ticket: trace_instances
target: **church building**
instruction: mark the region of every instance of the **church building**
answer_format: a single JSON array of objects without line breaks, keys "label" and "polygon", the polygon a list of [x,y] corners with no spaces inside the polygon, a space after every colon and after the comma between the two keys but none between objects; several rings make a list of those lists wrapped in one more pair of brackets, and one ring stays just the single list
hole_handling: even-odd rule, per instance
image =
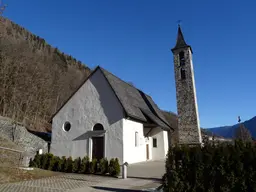
[{"label": "church building", "polygon": [[[161,111],[151,97],[142,91],[99,66],[97,66],[88,77],[52,117],[52,138],[50,152],[57,156],[71,156],[74,158],[88,156],[90,159],[95,158],[100,159],[104,157],[109,158],[118,158],[121,163],[128,162],[129,164],[151,160],[156,160],[165,159],[171,141],[169,136],[174,130],[167,121]],[[177,96],[179,143],[201,143],[201,133],[199,127],[199,122],[192,61],[192,50],[190,46],[186,44],[179,26],[176,46],[172,50],[174,57],[175,73]]]}]

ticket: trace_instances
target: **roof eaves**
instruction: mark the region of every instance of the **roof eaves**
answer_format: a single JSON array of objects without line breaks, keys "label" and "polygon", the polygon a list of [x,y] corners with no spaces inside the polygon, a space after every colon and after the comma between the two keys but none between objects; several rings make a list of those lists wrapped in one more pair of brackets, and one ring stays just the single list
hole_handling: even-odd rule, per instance
[{"label": "roof eaves", "polygon": [[[140,110],[143,114],[145,116],[152,120],[153,122],[159,126],[164,130],[169,131],[171,129],[172,129],[169,125],[164,122],[158,115],[153,114],[153,113],[143,109],[139,108]],[[156,121],[160,121],[162,123],[160,123]],[[163,123],[162,125],[160,124]]]},{"label": "roof eaves", "polygon": [[166,125],[173,130],[175,129],[168,124],[160,117],[157,115],[158,118]]},{"label": "roof eaves", "polygon": [[187,46],[175,47],[170,50],[173,52],[174,52],[174,51],[179,49],[190,48],[192,54],[193,52],[192,47],[189,45],[185,45]]},{"label": "roof eaves", "polygon": [[127,114],[127,118],[133,120],[138,121],[142,123],[146,123],[148,122],[143,119],[129,114]]}]

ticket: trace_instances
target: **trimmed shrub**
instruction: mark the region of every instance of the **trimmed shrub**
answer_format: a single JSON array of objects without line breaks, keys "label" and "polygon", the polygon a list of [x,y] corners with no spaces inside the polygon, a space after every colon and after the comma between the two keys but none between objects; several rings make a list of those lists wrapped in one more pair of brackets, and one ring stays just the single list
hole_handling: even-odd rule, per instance
[{"label": "trimmed shrub", "polygon": [[114,162],[115,162],[113,158],[111,160],[110,158],[109,164],[108,171],[110,175],[112,175],[114,171]]},{"label": "trimmed shrub", "polygon": [[73,166],[73,162],[72,157],[69,157],[65,162],[64,168],[64,172],[68,173],[72,173]]},{"label": "trimmed shrub", "polygon": [[92,160],[89,164],[89,172],[93,174],[94,173],[96,173],[97,169],[97,159],[92,159]]},{"label": "trimmed shrub", "polygon": [[112,176],[117,177],[120,173],[120,166],[119,161],[116,157],[115,160],[113,157],[110,161],[109,166],[109,174]]},{"label": "trimmed shrub", "polygon": [[102,158],[99,163],[99,172],[102,174],[106,174],[108,171],[108,160],[106,158]]},{"label": "trimmed shrub", "polygon": [[82,159],[81,163],[79,173],[89,173],[89,158],[90,157],[86,156]]},{"label": "trimmed shrub", "polygon": [[34,167],[56,171],[70,173],[89,173],[93,174],[98,173],[103,174],[103,175],[108,173],[112,176],[118,176],[120,173],[120,166],[119,162],[117,158],[112,158],[109,163],[106,158],[101,159],[98,163],[97,159],[92,159],[91,163],[88,156],[85,156],[81,161],[81,158],[76,158],[73,162],[72,157],[67,158],[64,156],[61,157],[53,156],[53,154],[47,153],[49,154],[36,155],[34,159],[30,159],[29,164],[30,167]]},{"label": "trimmed shrub", "polygon": [[120,164],[118,158],[115,158],[115,173],[114,171],[116,177],[117,176],[120,174]]},{"label": "trimmed shrub", "polygon": [[62,156],[61,160],[60,158],[57,164],[57,171],[62,172],[64,172],[65,168],[66,161],[66,157],[64,156]]},{"label": "trimmed shrub", "polygon": [[81,158],[79,158],[81,157],[77,158],[73,161],[72,172],[74,173],[78,173],[81,167]]},{"label": "trimmed shrub", "polygon": [[41,164],[42,159],[42,155],[36,154],[33,160],[33,163],[31,163],[31,166],[38,168],[41,168],[42,162]]},{"label": "trimmed shrub", "polygon": [[29,163],[29,167],[35,167],[35,164],[32,158],[30,158]]},{"label": "trimmed shrub", "polygon": [[58,171],[58,165],[60,161],[60,158],[56,156],[53,156],[50,161],[50,166],[49,164],[48,170],[57,171]]},{"label": "trimmed shrub", "polygon": [[235,143],[229,144],[225,143],[216,145],[212,144],[208,144],[203,147],[189,147],[185,146],[179,147],[177,146],[169,149],[165,165],[166,169],[166,173],[163,177],[163,181],[164,191],[173,192],[181,192],[185,191],[190,192],[199,191],[224,191],[245,191],[256,192],[256,146],[250,142],[251,143],[244,143],[240,141],[235,141]]},{"label": "trimmed shrub", "polygon": [[48,169],[50,164],[50,162],[53,157],[53,155],[49,153],[45,154],[42,154],[41,157],[40,161],[41,159],[41,164],[40,168],[44,169]]}]

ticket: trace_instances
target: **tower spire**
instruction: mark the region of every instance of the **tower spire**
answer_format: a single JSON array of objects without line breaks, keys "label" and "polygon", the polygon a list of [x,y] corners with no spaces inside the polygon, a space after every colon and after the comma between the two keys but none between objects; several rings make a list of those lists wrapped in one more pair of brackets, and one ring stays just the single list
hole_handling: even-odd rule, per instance
[{"label": "tower spire", "polygon": [[178,25],[178,31],[176,43],[175,47],[172,49],[172,51],[178,49],[182,48],[189,47],[191,48],[186,42],[183,35],[180,25],[179,23]]},{"label": "tower spire", "polygon": [[174,64],[176,87],[176,98],[177,102],[178,122],[178,134],[180,144],[202,144],[202,138],[200,126],[198,109],[196,91],[194,75],[192,56],[192,51],[190,46],[186,43],[182,33],[180,25],[178,27],[178,32],[177,41],[175,46],[172,50],[174,58]]}]

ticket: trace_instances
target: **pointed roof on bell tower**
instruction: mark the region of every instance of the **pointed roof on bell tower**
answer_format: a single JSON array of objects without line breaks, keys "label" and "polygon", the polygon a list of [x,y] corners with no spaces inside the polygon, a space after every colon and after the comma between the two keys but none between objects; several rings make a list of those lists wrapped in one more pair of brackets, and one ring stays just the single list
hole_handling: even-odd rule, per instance
[{"label": "pointed roof on bell tower", "polygon": [[190,48],[192,52],[192,50],[190,46],[190,45],[187,44],[184,38],[180,25],[178,25],[178,32],[177,37],[176,44],[174,48],[171,50],[173,51],[177,49],[189,47]]}]

